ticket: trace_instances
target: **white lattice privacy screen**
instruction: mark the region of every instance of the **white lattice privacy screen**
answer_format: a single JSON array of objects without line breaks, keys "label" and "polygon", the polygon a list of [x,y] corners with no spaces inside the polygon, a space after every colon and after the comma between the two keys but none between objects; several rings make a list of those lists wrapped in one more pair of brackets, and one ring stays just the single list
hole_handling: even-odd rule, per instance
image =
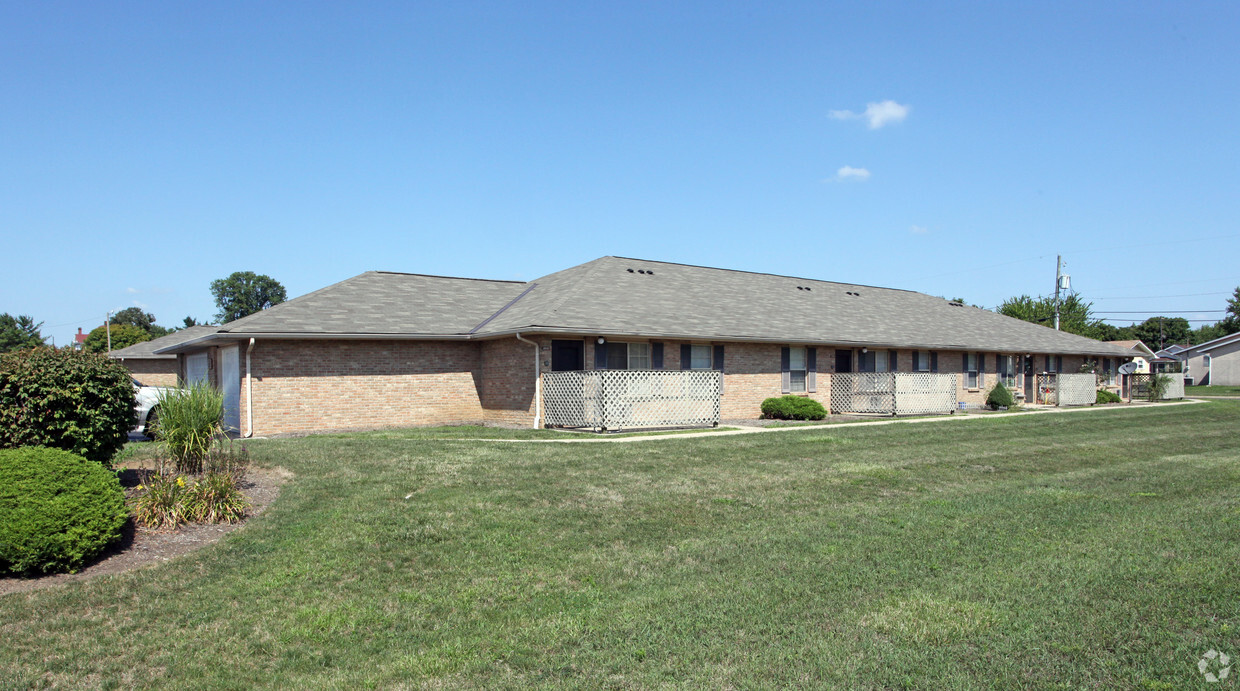
[{"label": "white lattice privacy screen", "polygon": [[[1185,397],[1185,381],[1183,373],[1166,373],[1162,375],[1169,379],[1168,385],[1160,400],[1181,399]],[[1150,380],[1156,375],[1152,374],[1129,374],[1130,399],[1144,399],[1148,397]]]},{"label": "white lattice privacy screen", "polygon": [[1062,373],[1057,375],[1058,397],[1058,405],[1063,406],[1092,405],[1096,403],[1097,397],[1097,379],[1094,373]]},{"label": "white lattice privacy screen", "polygon": [[615,430],[629,428],[700,426],[716,425],[720,421],[722,373],[711,370],[589,370],[545,373],[543,377],[543,400],[545,425],[552,426]]},{"label": "white lattice privacy screen", "polygon": [[952,412],[956,406],[956,375],[936,373],[838,373],[831,375],[831,414],[862,413],[894,415],[911,415]]},{"label": "white lattice privacy screen", "polygon": [[1037,387],[1034,403],[1045,405],[1070,406],[1095,404],[1097,395],[1097,379],[1094,373],[1044,373],[1037,375]]}]

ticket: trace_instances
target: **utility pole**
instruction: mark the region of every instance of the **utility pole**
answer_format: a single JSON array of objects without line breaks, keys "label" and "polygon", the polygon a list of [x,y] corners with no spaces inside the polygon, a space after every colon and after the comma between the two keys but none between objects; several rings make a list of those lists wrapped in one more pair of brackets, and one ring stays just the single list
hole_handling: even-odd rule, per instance
[{"label": "utility pole", "polygon": [[107,352],[110,353],[111,351],[110,323],[110,317],[112,313],[111,311],[106,313],[105,322],[107,334]]},{"label": "utility pole", "polygon": [[1055,286],[1054,319],[1054,327],[1056,331],[1060,330],[1060,296],[1061,274],[1062,260],[1061,255],[1057,255],[1057,264]]}]

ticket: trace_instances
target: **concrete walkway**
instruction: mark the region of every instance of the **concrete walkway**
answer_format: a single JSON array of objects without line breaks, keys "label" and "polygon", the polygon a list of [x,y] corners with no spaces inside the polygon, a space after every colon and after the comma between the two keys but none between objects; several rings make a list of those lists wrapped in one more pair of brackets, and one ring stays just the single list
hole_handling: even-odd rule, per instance
[{"label": "concrete walkway", "polygon": [[586,443],[629,443],[696,438],[714,438],[740,435],[802,431],[807,430],[829,430],[862,426],[876,426],[898,424],[934,424],[1003,418],[1001,417],[1096,412],[1112,410],[1130,410],[1135,407],[1155,406],[1163,407],[1195,404],[1201,402],[1193,399],[1185,399],[1180,401],[1160,403],[1136,402],[1123,406],[1044,407],[1012,412],[1001,412],[982,414],[956,414],[905,419],[894,418],[869,421],[821,424],[812,424],[782,427],[750,427],[733,430],[693,432],[674,434],[656,434],[622,437],[593,436],[570,439],[508,439],[480,438],[445,440],[439,441],[478,441],[508,443],[561,444]]}]

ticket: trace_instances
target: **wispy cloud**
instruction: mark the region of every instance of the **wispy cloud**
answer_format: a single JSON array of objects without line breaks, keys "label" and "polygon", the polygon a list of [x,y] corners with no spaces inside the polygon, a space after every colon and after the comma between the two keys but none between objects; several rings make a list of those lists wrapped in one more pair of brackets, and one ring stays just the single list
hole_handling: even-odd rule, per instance
[{"label": "wispy cloud", "polygon": [[132,294],[137,294],[141,292],[140,290],[132,287],[128,287],[126,290],[127,293]]},{"label": "wispy cloud", "polygon": [[869,129],[878,129],[889,124],[902,122],[907,116],[911,108],[907,105],[903,105],[891,100],[884,101],[868,103],[864,112],[858,113],[848,110],[833,110],[828,113],[833,119],[842,120],[864,119],[868,121]]},{"label": "wispy cloud", "polygon": [[848,181],[861,182],[868,180],[871,175],[870,171],[864,168],[857,168],[846,165],[838,169],[836,175],[828,180],[834,182],[844,182]]},{"label": "wispy cloud", "polygon": [[909,230],[911,234],[923,235],[929,233],[929,228],[924,226],[912,225]]}]

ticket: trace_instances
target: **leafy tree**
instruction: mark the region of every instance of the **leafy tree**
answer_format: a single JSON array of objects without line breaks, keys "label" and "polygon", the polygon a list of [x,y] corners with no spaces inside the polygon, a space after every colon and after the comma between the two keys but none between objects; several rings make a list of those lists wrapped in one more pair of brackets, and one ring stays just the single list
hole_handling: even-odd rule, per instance
[{"label": "leafy tree", "polygon": [[[1085,302],[1074,293],[1061,300],[1060,311],[1060,330],[1093,338],[1114,335],[1102,321],[1092,318],[1092,303]],[[1054,328],[1054,299],[1049,297],[1032,298],[1026,294],[1005,301],[995,310],[1000,314]]]},{"label": "leafy tree", "polygon": [[211,283],[211,292],[220,311],[215,317],[223,324],[249,315],[283,302],[287,299],[285,288],[277,281],[268,276],[246,271],[234,273],[224,279],[217,279]]},{"label": "leafy tree", "polygon": [[[145,341],[152,340],[151,334],[141,328],[128,324],[111,324],[111,350],[116,350]],[[87,352],[103,353],[108,351],[108,328],[106,324],[92,330],[85,340],[83,347]]]},{"label": "leafy tree", "polygon": [[203,324],[197,321],[194,317],[190,316],[186,316],[183,321],[183,328],[189,328],[194,326],[203,325]]},{"label": "leafy tree", "polygon": [[1228,303],[1226,309],[1229,316],[1234,319],[1240,319],[1240,287],[1237,287],[1234,292],[1233,297],[1228,299]]},{"label": "leafy tree", "polygon": [[130,325],[140,328],[148,333],[152,339],[166,335],[174,330],[155,324],[155,317],[152,313],[144,312],[139,307],[129,307],[114,314],[110,322],[114,325]]},{"label": "leafy tree", "polygon": [[155,316],[151,313],[142,311],[139,307],[129,307],[114,314],[111,319],[112,325],[130,325],[149,331],[154,324],[155,320]]},{"label": "leafy tree", "polygon": [[1188,321],[1182,317],[1152,317],[1133,327],[1134,337],[1142,341],[1153,350],[1159,350],[1169,345],[1178,343],[1183,344],[1188,342],[1191,329]]},{"label": "leafy tree", "polygon": [[5,313],[0,315],[0,352],[7,352],[44,345],[44,339],[39,330],[43,322],[35,323],[31,317],[26,315],[21,315],[14,317]]}]

